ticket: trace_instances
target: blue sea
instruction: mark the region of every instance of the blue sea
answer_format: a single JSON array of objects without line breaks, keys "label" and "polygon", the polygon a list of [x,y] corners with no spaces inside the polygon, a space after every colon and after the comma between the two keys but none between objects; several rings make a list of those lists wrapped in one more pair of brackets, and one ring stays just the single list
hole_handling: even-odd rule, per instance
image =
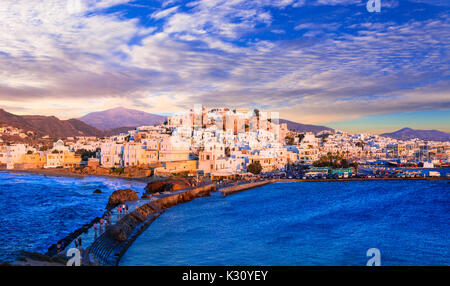
[{"label": "blue sea", "polygon": [[[51,245],[83,225],[92,221],[95,217],[103,215],[108,200],[113,191],[122,188],[130,188],[136,190],[140,195],[144,189],[145,184],[121,179],[94,177],[77,178],[45,176],[27,173],[0,171],[0,178],[0,263],[6,261],[13,262],[21,249],[45,253]],[[92,194],[95,189],[100,189],[103,194]]]},{"label": "blue sea", "polygon": [[335,265],[342,266],[349,265],[364,266],[371,257],[366,256],[369,248],[377,248],[380,252],[380,265],[450,265],[450,181],[352,181],[348,182],[308,182],[276,183],[225,197],[218,194],[173,207],[160,216],[131,246],[122,259],[120,265],[187,265],[191,266],[214,265],[244,266],[249,265]]},{"label": "blue sea", "polygon": [[[138,238],[121,260],[121,265],[365,265],[369,257],[365,255],[369,248],[379,248],[381,255],[381,265],[450,265],[450,181],[354,181],[350,182],[312,182],[278,183],[224,197],[219,193],[171,208],[163,214]],[[103,214],[109,196],[116,189],[131,188],[142,194],[145,184],[119,179],[94,177],[78,178],[54,177],[24,173],[0,172],[0,195],[1,199],[0,224],[0,261],[12,261],[21,249],[32,251],[46,252],[49,246],[94,218]],[[103,194],[93,194],[94,189],[101,189]]]}]

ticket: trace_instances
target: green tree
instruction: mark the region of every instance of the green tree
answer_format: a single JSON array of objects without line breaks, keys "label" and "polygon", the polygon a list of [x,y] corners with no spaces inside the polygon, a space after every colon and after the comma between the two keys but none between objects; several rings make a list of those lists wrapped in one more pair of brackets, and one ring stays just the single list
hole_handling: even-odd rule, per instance
[{"label": "green tree", "polygon": [[251,173],[256,174],[260,174],[262,170],[262,167],[259,161],[256,161],[252,163],[247,166],[248,171]]},{"label": "green tree", "polygon": [[294,137],[290,135],[289,135],[287,136],[286,136],[285,140],[287,145],[293,145],[295,144],[294,139]]},{"label": "green tree", "polygon": [[349,164],[347,160],[346,159],[342,159],[340,162],[340,166],[338,167],[343,168],[349,168]]},{"label": "green tree", "polygon": [[306,134],[300,134],[298,135],[299,141],[300,142],[304,139],[305,135]]}]

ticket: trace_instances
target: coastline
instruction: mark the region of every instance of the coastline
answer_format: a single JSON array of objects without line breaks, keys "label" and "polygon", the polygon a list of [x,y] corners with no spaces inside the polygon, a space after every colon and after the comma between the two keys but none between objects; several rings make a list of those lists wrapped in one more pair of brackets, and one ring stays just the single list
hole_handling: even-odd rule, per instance
[{"label": "coastline", "polygon": [[74,173],[62,172],[53,170],[43,169],[29,169],[25,170],[13,169],[0,169],[0,171],[14,173],[25,173],[32,174],[49,176],[56,177],[62,177],[79,178],[83,178],[86,176],[84,175]]},{"label": "coastline", "polygon": [[[87,177],[101,177],[106,178],[121,179],[131,181],[138,181],[146,183],[149,183],[169,177],[159,177],[155,176],[147,177],[134,177],[117,175],[107,174],[81,174],[69,171],[66,169],[0,169],[0,171],[6,172],[17,173],[26,173],[40,175],[59,177],[84,178]],[[439,177],[415,177],[405,178],[395,177],[391,178],[387,177],[373,178],[350,178],[328,179],[284,179],[278,178],[265,180],[273,180],[281,182],[315,182],[338,181],[360,181],[383,180],[450,180],[450,177],[446,176],[441,176]]]},{"label": "coastline", "polygon": [[116,179],[121,179],[129,181],[137,181],[145,183],[149,183],[164,177],[127,177],[118,175],[104,174],[81,174],[72,172],[62,169],[63,170],[53,169],[0,169],[0,171],[6,172],[17,173],[24,173],[40,175],[56,177],[80,178],[80,179],[88,177],[98,177]]}]

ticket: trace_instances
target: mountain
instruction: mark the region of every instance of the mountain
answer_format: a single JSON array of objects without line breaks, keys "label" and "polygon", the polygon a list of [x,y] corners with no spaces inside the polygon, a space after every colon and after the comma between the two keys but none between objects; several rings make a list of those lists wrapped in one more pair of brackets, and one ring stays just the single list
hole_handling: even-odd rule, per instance
[{"label": "mountain", "polygon": [[0,125],[7,125],[22,129],[26,131],[32,131],[42,136],[48,135],[52,137],[63,138],[77,136],[103,136],[103,132],[76,119],[61,120],[53,116],[25,115],[21,116],[10,113],[0,108]]},{"label": "mountain", "polygon": [[155,125],[163,123],[167,118],[164,116],[152,114],[146,112],[130,109],[128,109],[121,107],[116,108],[98,112],[93,112],[86,115],[78,119],[88,124],[101,130],[120,128],[130,126],[138,126]]},{"label": "mountain", "polygon": [[283,119],[280,119],[279,122],[281,124],[286,123],[289,130],[294,130],[298,132],[309,132],[318,133],[322,131],[326,130],[334,132],[334,129],[328,127],[316,125],[312,125],[304,124],[299,123]]},{"label": "mountain", "polygon": [[416,138],[424,140],[437,141],[450,141],[450,133],[443,132],[438,130],[416,130],[409,128],[404,128],[397,131],[390,133],[384,133],[379,136],[381,136],[388,137],[401,140],[405,140],[412,139]]}]

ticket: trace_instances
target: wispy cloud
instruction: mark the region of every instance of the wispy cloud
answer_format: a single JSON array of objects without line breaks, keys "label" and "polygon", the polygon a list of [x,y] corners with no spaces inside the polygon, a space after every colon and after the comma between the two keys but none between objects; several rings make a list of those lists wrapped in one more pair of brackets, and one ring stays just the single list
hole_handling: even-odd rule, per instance
[{"label": "wispy cloud", "polygon": [[[285,118],[304,122],[319,123],[357,118],[365,115],[408,111],[450,109],[449,69],[450,23],[448,19],[449,11],[444,9],[427,17],[416,17],[401,6],[391,8],[392,13],[403,13],[396,19],[368,14],[362,1],[307,1],[231,0],[225,1],[201,0],[188,2],[180,1],[167,1],[146,14],[143,21],[115,10],[104,12],[121,4],[142,5],[136,1],[113,0],[103,1],[82,1],[77,12],[65,1],[20,1],[4,0],[0,9],[0,106],[22,113],[58,114],[62,117],[78,116],[90,110],[103,109],[120,105],[155,112],[176,112],[195,103],[203,103],[207,105],[247,106],[279,110]],[[333,6],[337,15],[326,15],[326,21],[310,18],[307,13],[325,14],[321,6]],[[62,103],[57,108],[51,103]]]}]

